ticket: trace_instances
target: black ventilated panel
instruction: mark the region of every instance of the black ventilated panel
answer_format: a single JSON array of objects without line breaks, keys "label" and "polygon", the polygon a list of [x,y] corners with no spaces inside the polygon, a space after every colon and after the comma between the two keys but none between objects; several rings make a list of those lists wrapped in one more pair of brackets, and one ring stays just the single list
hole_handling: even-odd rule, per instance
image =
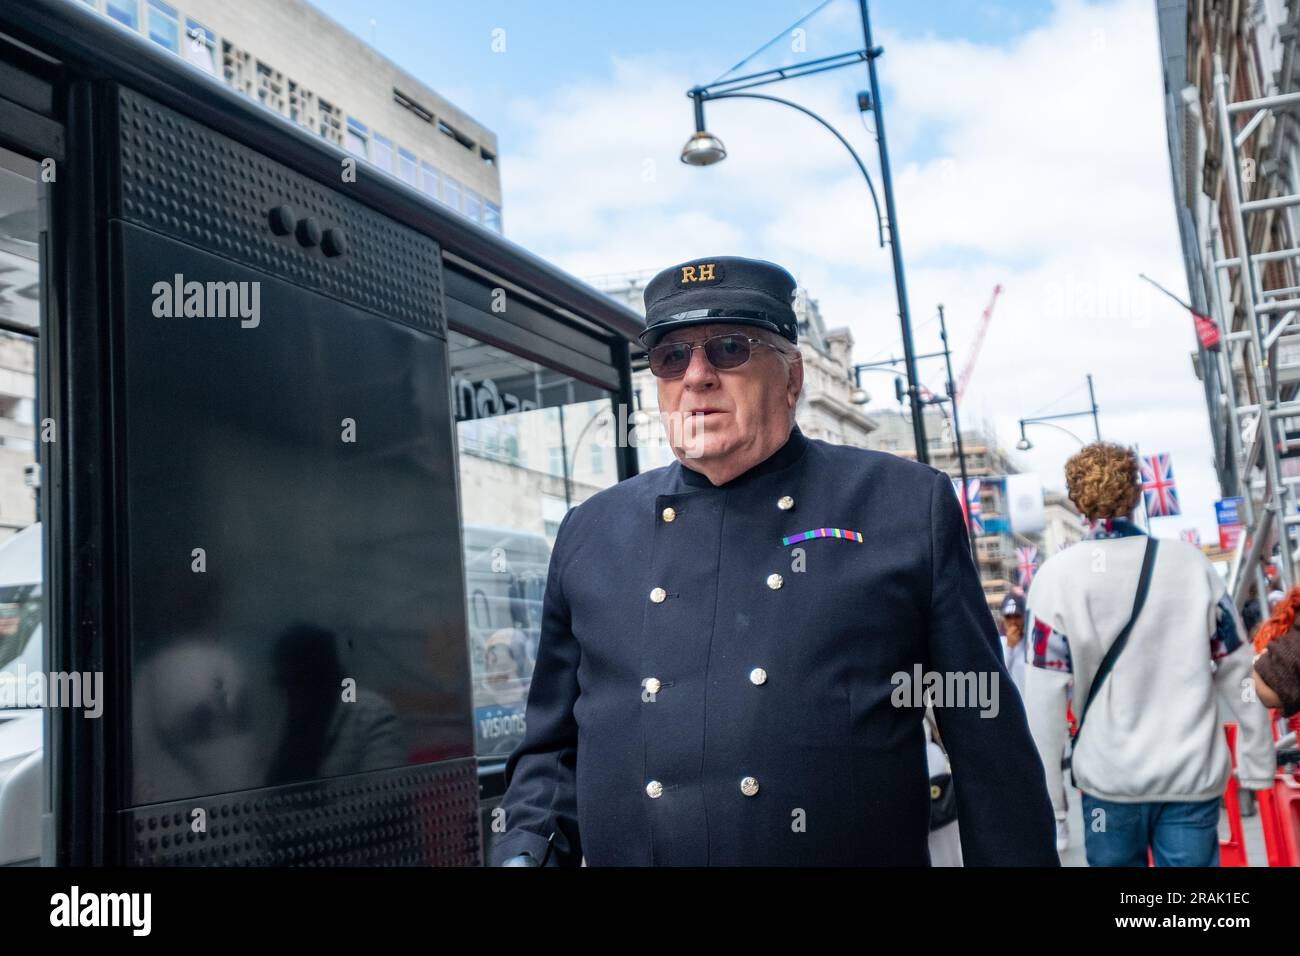
[{"label": "black ventilated panel", "polygon": [[[338,189],[330,189],[129,89],[119,88],[117,154],[120,176],[112,214],[376,313],[440,335],[445,331],[438,243],[343,196],[342,165]],[[271,226],[271,211],[285,205],[296,213],[296,221],[311,219],[321,233],[332,229],[344,236],[345,250],[328,256],[319,242],[304,247],[293,232],[278,236]],[[357,176],[384,175],[359,159]]]},{"label": "black ventilated panel", "polygon": [[[126,859],[136,866],[475,866],[480,864],[476,764],[472,758],[429,766],[372,773],[138,808],[122,812]],[[206,812],[206,832],[191,831],[196,807]]]}]

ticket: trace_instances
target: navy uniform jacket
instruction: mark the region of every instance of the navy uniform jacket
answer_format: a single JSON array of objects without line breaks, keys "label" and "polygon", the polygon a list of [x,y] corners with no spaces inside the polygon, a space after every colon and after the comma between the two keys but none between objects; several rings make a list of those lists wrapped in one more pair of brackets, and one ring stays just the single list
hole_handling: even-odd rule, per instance
[{"label": "navy uniform jacket", "polygon": [[[996,672],[999,711],[986,718],[977,706],[937,708],[940,731],[950,755],[965,864],[1058,865],[1053,814],[1022,706],[1002,664],[998,637],[970,552],[962,513],[949,477],[934,468],[889,454],[809,440],[795,427],[787,444],[762,463],[721,487],[677,462],[605,489],[569,512],[560,525],[548,575],[539,648],[527,705],[525,738],[506,763],[505,830],[492,853],[493,864],[525,851],[540,861],[553,834],[551,865],[746,865],[928,865],[929,790],[922,707],[896,705],[897,673]],[[863,541],[829,535],[785,545],[782,539],[823,527],[859,533]]]}]

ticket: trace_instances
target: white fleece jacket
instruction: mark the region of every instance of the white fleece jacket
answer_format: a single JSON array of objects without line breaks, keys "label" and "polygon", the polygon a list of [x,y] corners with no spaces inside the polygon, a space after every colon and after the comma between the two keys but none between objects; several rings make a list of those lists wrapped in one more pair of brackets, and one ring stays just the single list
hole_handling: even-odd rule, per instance
[{"label": "white fleece jacket", "polygon": [[[1232,770],[1215,698],[1220,693],[1238,722],[1238,776],[1243,786],[1260,790],[1272,786],[1276,761],[1266,708],[1252,697],[1250,677],[1253,653],[1241,621],[1222,580],[1199,548],[1181,540],[1160,539],[1146,603],[1121,654],[1092,704],[1072,756],[1075,775],[1081,791],[1114,802],[1199,801],[1223,794]],[[1031,731],[1048,774],[1049,794],[1058,813],[1066,809],[1058,766],[1066,736],[1066,689],[1073,680],[1073,707],[1077,718],[1103,656],[1129,618],[1147,537],[1143,529],[1123,518],[1099,522],[1088,538],[1051,557],[1036,574],[1027,597],[1025,703]]]}]

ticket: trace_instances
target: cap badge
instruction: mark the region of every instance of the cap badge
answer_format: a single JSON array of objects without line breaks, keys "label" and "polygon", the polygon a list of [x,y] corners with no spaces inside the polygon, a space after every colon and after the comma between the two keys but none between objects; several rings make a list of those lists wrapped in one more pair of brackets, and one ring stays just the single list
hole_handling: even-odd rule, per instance
[{"label": "cap badge", "polygon": [[690,286],[715,283],[721,281],[724,275],[724,271],[720,263],[710,262],[680,266],[679,286]]}]

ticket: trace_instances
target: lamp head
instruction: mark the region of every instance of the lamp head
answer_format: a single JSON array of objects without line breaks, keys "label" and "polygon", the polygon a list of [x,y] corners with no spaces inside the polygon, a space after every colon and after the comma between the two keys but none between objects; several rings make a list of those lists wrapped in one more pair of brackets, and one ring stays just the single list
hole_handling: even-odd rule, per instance
[{"label": "lamp head", "polygon": [[715,164],[726,158],[726,149],[722,142],[714,135],[704,130],[699,130],[693,134],[684,146],[681,153],[681,162],[696,166],[707,166]]}]

